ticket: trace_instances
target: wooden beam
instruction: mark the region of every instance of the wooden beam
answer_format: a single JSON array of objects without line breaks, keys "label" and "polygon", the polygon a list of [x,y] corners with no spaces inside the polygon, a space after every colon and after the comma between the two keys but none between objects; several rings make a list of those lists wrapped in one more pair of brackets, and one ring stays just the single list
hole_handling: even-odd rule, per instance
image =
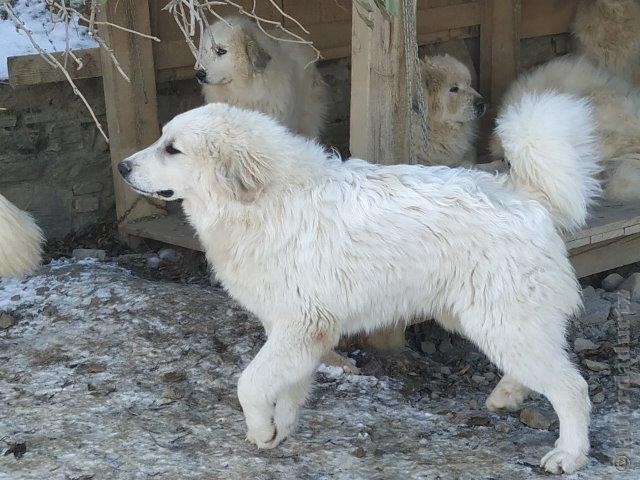
[{"label": "wooden beam", "polygon": [[574,267],[579,278],[630,264],[635,263],[640,261],[640,233],[614,238],[597,243],[575,248],[570,251],[570,259]]},{"label": "wooden beam", "polygon": [[[110,150],[112,164],[117,217],[119,221],[122,235],[127,238],[121,226],[123,222],[155,214],[164,213],[162,206],[137,195],[123,181],[116,168],[121,160],[154,142],[160,135],[158,120],[154,64],[151,40],[104,25],[100,29],[100,35],[112,49],[122,68],[129,75],[130,83],[124,79],[113,64],[108,54],[101,49],[101,58],[107,120],[110,139]],[[120,0],[116,2],[109,1],[102,6],[100,14],[102,20],[119,25],[143,33],[150,33],[149,7],[148,0]]]}]

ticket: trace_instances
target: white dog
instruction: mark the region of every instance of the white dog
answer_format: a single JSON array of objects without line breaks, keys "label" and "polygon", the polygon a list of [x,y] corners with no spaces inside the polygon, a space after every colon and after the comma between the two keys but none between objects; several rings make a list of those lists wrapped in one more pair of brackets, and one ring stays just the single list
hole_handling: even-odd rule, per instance
[{"label": "white dog", "polygon": [[418,147],[418,162],[427,165],[469,166],[476,162],[474,143],[477,134],[478,120],[486,111],[486,103],[483,98],[471,85],[471,75],[468,68],[460,61],[449,55],[427,56],[421,63],[422,86],[427,100],[427,143],[425,147],[417,119],[412,124],[412,140]]},{"label": "white dog", "polygon": [[32,272],[40,263],[42,251],[43,234],[30,215],[14,206],[4,196],[0,195],[0,277],[21,276]]},{"label": "white dog", "polygon": [[327,106],[327,88],[314,63],[315,54],[309,46],[275,39],[269,36],[247,17],[230,17],[214,23],[204,31],[200,47],[202,67],[196,74],[207,103],[223,102],[271,115],[294,131],[310,138],[318,138],[323,128]]},{"label": "white dog", "polygon": [[[640,91],[621,77],[595,66],[586,57],[569,55],[557,58],[521,76],[510,87],[503,98],[501,109],[503,111],[520,102],[521,98],[534,92],[540,93],[551,89],[579,96],[588,99],[593,108],[597,125],[597,133],[603,157],[605,172],[604,193],[608,199],[627,201],[640,200]],[[502,150],[494,135],[491,152],[498,158],[502,157]],[[553,165],[549,163],[549,168],[554,169]],[[551,170],[548,175],[555,174]]]},{"label": "white dog", "polygon": [[590,110],[585,101],[566,95],[527,96],[504,112],[498,123],[499,134],[512,167],[510,176],[495,176],[471,169],[409,165],[379,166],[355,158],[344,162],[313,141],[293,134],[268,116],[222,104],[211,104],[179,115],[166,125],[159,141],[120,163],[119,171],[132,188],[141,194],[168,199],[183,199],[183,208],[203,244],[208,260],[231,295],[261,319],[269,339],[238,380],[238,393],[248,428],[247,438],[261,448],[273,448],[291,434],[321,356],[335,347],[340,336],[423,318],[436,318],[444,327],[468,337],[504,372],[524,385],[547,396],[560,417],[560,435],[555,447],[540,462],[549,472],[574,472],[587,462],[590,405],[587,384],[564,352],[566,321],[581,308],[581,292],[557,227],[574,228],[584,222],[588,205],[597,193],[598,152]]}]

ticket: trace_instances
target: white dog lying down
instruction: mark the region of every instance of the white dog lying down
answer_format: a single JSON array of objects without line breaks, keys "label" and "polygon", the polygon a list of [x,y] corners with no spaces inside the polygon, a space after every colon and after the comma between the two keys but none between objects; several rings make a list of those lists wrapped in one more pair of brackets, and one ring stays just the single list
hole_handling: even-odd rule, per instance
[{"label": "white dog lying down", "polygon": [[[551,89],[561,92],[577,95],[588,99],[592,106],[597,124],[597,133],[604,162],[605,175],[604,194],[609,199],[625,201],[640,200],[640,90],[621,78],[605,70],[595,67],[586,57],[569,55],[557,58],[519,77],[510,87],[503,97],[501,111],[518,102],[524,96],[535,92],[540,93]],[[498,142],[493,141],[492,152],[497,158],[501,158],[501,149]],[[550,163],[548,175],[554,175],[555,166]]]},{"label": "white dog lying down", "polygon": [[[202,67],[196,74],[207,103],[223,102],[269,114],[294,131],[311,138],[318,138],[323,128],[328,98],[326,86],[314,63],[315,53],[308,45],[275,40],[260,30],[256,24],[247,17],[230,17],[214,23],[205,30],[200,47]],[[279,32],[269,32],[277,37]]]},{"label": "white dog lying down", "polygon": [[379,166],[357,159],[343,162],[314,142],[295,135],[268,116],[223,104],[211,104],[177,116],[165,126],[160,140],[120,163],[119,170],[131,187],[139,193],[166,199],[183,199],[184,211],[195,228],[211,265],[231,295],[261,319],[269,339],[238,380],[238,393],[248,428],[247,438],[261,448],[273,448],[291,434],[321,356],[335,347],[341,334],[352,334],[418,318],[436,318],[444,327],[470,338],[503,372],[549,399],[560,419],[560,434],[555,446],[540,462],[549,472],[573,472],[587,463],[590,406],[587,385],[564,351],[566,320],[581,308],[581,292],[557,227],[572,228],[584,223],[588,205],[600,189],[596,180],[598,153],[588,104],[570,95],[550,94],[526,96],[498,119],[498,130],[512,166],[510,178],[469,169],[412,165]]},{"label": "white dog lying down", "polygon": [[21,276],[32,272],[40,263],[42,251],[43,234],[30,215],[14,206],[4,196],[0,195],[0,277]]}]

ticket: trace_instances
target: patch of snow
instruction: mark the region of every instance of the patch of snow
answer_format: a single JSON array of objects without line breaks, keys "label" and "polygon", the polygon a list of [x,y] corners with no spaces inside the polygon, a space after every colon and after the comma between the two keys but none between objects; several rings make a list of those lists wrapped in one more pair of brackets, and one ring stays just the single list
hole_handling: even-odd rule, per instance
[{"label": "patch of snow", "polygon": [[[62,22],[54,22],[43,0],[17,0],[13,8],[20,20],[24,22],[28,29],[32,31],[33,38],[44,51],[51,52],[65,51],[66,47],[66,25]],[[24,32],[16,30],[13,21],[3,14],[3,8],[0,4],[0,80],[8,78],[7,57],[33,54],[37,52]],[[69,48],[74,50],[92,48],[97,47],[97,43],[87,34],[87,28],[78,25],[76,19],[69,26]]]}]

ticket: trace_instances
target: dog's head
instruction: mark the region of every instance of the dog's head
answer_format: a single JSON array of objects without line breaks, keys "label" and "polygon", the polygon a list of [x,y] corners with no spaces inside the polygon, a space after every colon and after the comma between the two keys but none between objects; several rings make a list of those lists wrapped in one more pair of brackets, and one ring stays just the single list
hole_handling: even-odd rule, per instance
[{"label": "dog's head", "polygon": [[120,162],[118,169],[125,181],[137,192],[149,196],[169,200],[186,199],[209,204],[227,200],[246,204],[254,201],[270,184],[274,177],[274,164],[286,169],[286,162],[280,157],[288,142],[304,141],[293,135],[276,121],[258,112],[245,110],[222,103],[212,103],[178,115],[164,126],[160,139],[147,148]]},{"label": "dog's head", "polygon": [[446,55],[427,57],[422,61],[422,82],[428,96],[429,118],[436,121],[447,122],[465,123],[481,117],[486,112],[486,103],[483,98],[471,85],[471,76],[467,67],[452,56]]},{"label": "dog's head", "polygon": [[248,78],[266,69],[271,59],[270,54],[265,50],[266,36],[249,18],[230,17],[218,21],[206,28],[200,42],[200,59],[201,67],[196,73],[197,80],[204,85],[221,85]]}]

